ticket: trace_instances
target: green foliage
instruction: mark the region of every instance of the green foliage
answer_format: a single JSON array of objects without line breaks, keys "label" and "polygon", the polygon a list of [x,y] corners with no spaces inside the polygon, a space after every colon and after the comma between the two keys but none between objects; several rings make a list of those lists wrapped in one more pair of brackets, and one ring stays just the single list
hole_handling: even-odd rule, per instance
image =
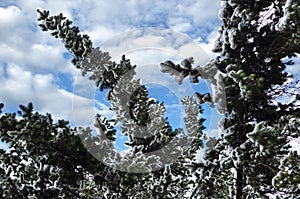
[{"label": "green foliage", "polygon": [[[298,158],[290,158],[288,144],[295,135],[299,140],[299,123],[295,122],[292,126],[288,121],[299,121],[299,106],[294,105],[297,100],[287,104],[273,103],[275,99],[273,95],[275,89],[283,86],[287,78],[282,58],[295,56],[295,53],[299,53],[299,16],[299,12],[294,9],[299,7],[299,3],[295,1],[276,2],[272,1],[242,1],[232,0],[223,2],[223,7],[221,12],[222,24],[220,31],[220,36],[216,43],[214,51],[221,55],[215,60],[219,70],[226,74],[224,82],[226,88],[227,108],[227,115],[224,121],[223,131],[214,149],[207,153],[204,164],[199,166],[199,195],[204,198],[216,197],[220,198],[265,198],[269,194],[280,193],[283,188],[284,193],[290,197],[297,192],[297,179],[293,182],[282,183],[280,189],[271,182],[278,178],[274,177],[283,174],[281,161],[290,160],[293,165]],[[224,192],[224,186],[229,191],[223,196],[219,196],[220,192]],[[264,13],[271,13],[268,18],[264,17]],[[298,171],[291,171],[296,176]]]},{"label": "green foliage", "polygon": [[[196,159],[196,152],[202,145],[201,139],[203,127],[203,119],[199,120],[197,115],[203,110],[190,98],[182,101],[187,107],[186,111],[188,116],[185,119],[188,131],[193,134],[192,147],[185,149],[181,142],[188,138],[183,136],[182,129],[172,129],[164,115],[165,111],[163,103],[159,103],[149,98],[145,86],[141,85],[139,81],[133,79],[135,66],[131,65],[130,61],[123,56],[119,64],[112,62],[108,52],[101,52],[100,48],[93,48],[88,36],[79,34],[79,29],[75,26],[71,27],[71,22],[62,15],[51,17],[48,11],[39,11],[38,9],[40,25],[43,31],[50,31],[52,36],[61,39],[67,49],[74,55],[73,64],[80,69],[83,75],[90,75],[89,79],[95,81],[95,85],[100,88],[100,91],[108,90],[108,99],[111,104],[111,109],[115,112],[116,118],[112,121],[97,115],[95,127],[100,131],[97,137],[91,135],[91,129],[80,129],[80,136],[85,146],[89,146],[89,150],[96,158],[105,159],[115,163],[111,166],[117,170],[107,174],[110,178],[105,179],[105,198],[144,198],[148,197],[153,198],[172,198],[177,197],[184,198],[194,181],[188,165]],[[129,153],[122,157],[114,152],[113,145],[116,136],[114,128],[114,124],[121,124],[122,133],[130,140],[125,144],[131,148]],[[182,70],[186,71],[191,69],[192,59],[188,59],[183,62]],[[164,167],[162,160],[171,164],[167,167]],[[123,171],[131,171],[133,170],[138,173],[128,173]],[[133,157],[135,164],[131,164]],[[167,146],[172,143],[174,147]],[[184,148],[184,154],[181,153]],[[155,155],[146,155],[153,153]],[[100,153],[105,151],[106,154]],[[161,161],[159,157],[163,157]],[[151,173],[143,173],[152,171]]]},{"label": "green foliage", "polygon": [[[174,76],[179,85],[188,76],[192,83],[197,83],[199,78],[208,79],[219,89],[220,79],[211,79],[208,75],[215,77],[222,74],[227,100],[224,119],[220,125],[220,137],[208,139],[204,160],[199,162],[196,157],[197,152],[203,145],[202,141],[203,119],[197,118],[202,111],[200,104],[208,102],[212,105],[219,102],[214,95],[196,93],[199,105],[189,96],[182,101],[186,108],[185,122],[187,131],[194,139],[190,140],[183,135],[183,129],[172,129],[164,115],[165,111],[164,105],[149,98],[147,89],[139,81],[133,79],[135,66],[123,55],[119,63],[112,61],[109,53],[93,47],[92,42],[87,35],[81,35],[77,26],[71,26],[72,22],[62,15],[50,16],[48,11],[39,11],[40,28],[44,31],[49,31],[52,36],[60,39],[74,57],[72,63],[91,79],[101,91],[107,90],[111,108],[117,116],[113,121],[96,114],[95,128],[99,131],[98,136],[93,136],[89,128],[71,128],[65,120],[54,122],[50,114],[33,113],[33,106],[30,102],[27,107],[21,104],[19,113],[5,113],[0,116],[0,138],[9,145],[8,151],[0,150],[0,177],[1,183],[0,194],[2,198],[187,198],[266,198],[272,194],[282,198],[291,198],[299,196],[299,154],[291,150],[289,143],[291,139],[299,139],[300,125],[299,104],[299,94],[292,94],[294,101],[285,104],[274,101],[289,76],[285,71],[286,65],[282,60],[287,57],[291,58],[300,52],[299,31],[299,2],[295,0],[277,1],[253,1],[229,0],[222,2],[220,36],[216,42],[215,51],[220,55],[203,67],[199,66],[192,68],[193,58],[184,59],[179,65],[169,61],[161,63],[161,71]],[[114,151],[114,142],[116,138],[115,124],[121,124],[122,133],[130,140],[126,143],[130,148],[130,152],[122,157]],[[169,164],[165,167],[162,160],[157,155],[146,155],[157,151]],[[115,164],[107,165],[97,160],[104,157]],[[187,140],[191,147],[182,146],[183,140]],[[149,129],[145,136],[144,126]],[[0,113],[3,107],[1,102]],[[86,146],[90,147],[88,152]]]},{"label": "green foliage", "polygon": [[74,198],[84,197],[84,184],[89,183],[89,176],[92,172],[94,175],[97,170],[103,170],[107,167],[97,161],[87,152],[80,139],[76,134],[76,131],[68,126],[68,122],[61,120],[54,122],[50,114],[43,115],[33,111],[33,106],[31,102],[26,106],[21,105],[18,113],[21,117],[17,118],[15,113],[10,114],[6,113],[1,116],[0,121],[0,134],[2,141],[6,142],[9,146],[8,150],[1,152],[1,165],[0,169],[1,177],[1,185],[0,194],[2,198],[48,198],[52,197],[57,198]]},{"label": "green foliage", "polygon": [[40,28],[44,31],[52,31],[50,34],[56,38],[60,38],[62,39],[64,43],[66,48],[74,55],[72,62],[75,66],[80,67],[80,64],[83,58],[84,58],[91,52],[92,48],[92,43],[88,36],[86,35],[81,35],[80,36],[78,27],[73,26],[71,27],[72,22],[65,17],[61,14],[60,14],[56,16],[50,16],[49,18],[49,11],[42,11],[38,10],[36,11],[40,14],[39,15],[38,21],[43,21],[43,23],[39,24]]}]

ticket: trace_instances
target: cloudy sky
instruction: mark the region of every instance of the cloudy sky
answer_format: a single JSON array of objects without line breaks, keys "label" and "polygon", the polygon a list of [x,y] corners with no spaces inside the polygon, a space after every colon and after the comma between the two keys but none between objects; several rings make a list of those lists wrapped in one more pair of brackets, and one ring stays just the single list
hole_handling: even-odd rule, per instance
[{"label": "cloudy sky", "polygon": [[[50,112],[57,119],[64,118],[74,124],[88,124],[96,112],[110,117],[109,104],[105,100],[105,95],[96,90],[92,82],[88,82],[70,62],[71,57],[60,41],[52,37],[48,33],[40,31],[37,21],[37,8],[49,10],[51,15],[62,13],[72,21],[74,25],[78,26],[81,32],[89,35],[95,46],[99,46],[110,53],[113,59],[119,60],[122,54],[126,54],[133,64],[137,64],[137,75],[150,90],[150,97],[156,97],[160,101],[165,101],[168,116],[174,125],[180,121],[181,110],[178,106],[179,102],[184,95],[191,95],[197,88],[206,92],[209,88],[205,82],[195,86],[186,81],[181,86],[177,85],[172,77],[165,76],[159,72],[159,63],[168,59],[179,61],[190,56],[194,57],[196,64],[205,64],[215,55],[211,53],[220,23],[218,16],[220,5],[219,1],[204,0],[200,1],[190,0],[183,1],[173,0],[168,1],[122,0],[111,1],[107,0],[91,0],[87,1],[79,0],[66,1],[54,0],[0,0],[0,101],[5,104],[5,113],[18,110],[18,105],[33,102],[36,111],[43,113]],[[211,112],[206,112],[203,116],[212,117]],[[205,125],[209,125],[210,120]]]},{"label": "cloudy sky", "polygon": [[[36,8],[49,10],[51,15],[62,13],[72,21],[74,25],[78,26],[81,32],[89,35],[95,46],[100,46],[103,50],[108,51],[114,60],[118,61],[123,54],[130,58],[132,63],[137,65],[137,76],[149,89],[150,96],[165,102],[167,114],[173,127],[180,127],[182,118],[182,108],[179,102],[184,96],[191,95],[196,91],[203,93],[209,90],[209,85],[201,81],[199,85],[191,85],[188,80],[181,85],[176,84],[174,78],[159,72],[159,63],[169,59],[178,62],[184,58],[194,56],[195,64],[203,65],[215,56],[211,51],[218,34],[218,29],[220,25],[218,14],[221,5],[219,1],[203,0],[199,1],[193,0],[180,1],[176,0],[165,1],[127,0],[117,0],[113,1],[105,0],[69,0],[65,1],[55,0],[0,0],[0,101],[5,104],[5,113],[18,110],[18,105],[33,102],[36,111],[43,113],[49,112],[57,119],[66,119],[73,125],[88,125],[92,123],[96,113],[109,117],[113,114],[109,109],[110,105],[105,99],[105,93],[101,93],[95,87],[93,83],[81,76],[80,72],[71,63],[71,56],[59,40],[51,37],[49,33],[43,32],[38,28]],[[208,130],[216,128],[219,115],[206,106],[203,116],[208,120],[205,124]],[[290,72],[299,73],[299,67],[292,67]],[[296,59],[296,65],[300,64],[300,59]]]}]

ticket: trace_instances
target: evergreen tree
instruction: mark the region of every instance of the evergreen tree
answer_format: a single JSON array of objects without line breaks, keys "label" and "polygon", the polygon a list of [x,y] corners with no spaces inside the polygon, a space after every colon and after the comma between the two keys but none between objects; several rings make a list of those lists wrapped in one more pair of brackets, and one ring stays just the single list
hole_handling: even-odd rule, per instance
[{"label": "evergreen tree", "polygon": [[[82,71],[82,75],[90,75],[89,79],[94,80],[97,87],[102,91],[107,91],[107,98],[111,104],[111,109],[115,112],[116,118],[112,121],[97,115],[95,127],[98,129],[98,137],[92,136],[89,129],[81,129],[80,135],[84,143],[91,148],[95,157],[102,160],[103,156],[102,151],[106,151],[105,158],[109,162],[114,162],[110,166],[115,169],[114,176],[119,185],[108,186],[108,191],[105,196],[109,198],[115,196],[119,198],[134,197],[150,197],[165,198],[184,197],[194,182],[192,175],[188,166],[196,160],[196,152],[202,145],[201,139],[203,127],[203,119],[198,119],[199,112],[202,112],[201,106],[197,105],[193,98],[186,98],[182,102],[186,107],[186,116],[185,118],[186,126],[189,136],[184,136],[182,129],[172,129],[164,115],[165,111],[164,105],[152,99],[149,99],[147,89],[139,81],[133,79],[135,66],[131,65],[130,61],[123,56],[119,64],[112,62],[108,52],[101,51],[100,48],[94,48],[88,36],[79,34],[79,28],[70,26],[72,22],[67,19],[61,14],[57,16],[49,16],[49,11],[39,11],[38,9],[40,25],[43,31],[51,31],[51,35],[62,40],[66,48],[72,53],[74,57],[72,61],[74,65]],[[132,150],[124,156],[121,156],[115,152],[113,147],[116,134],[113,125],[120,123],[122,134],[128,137],[126,144]],[[190,148],[186,146],[186,141],[194,143]],[[190,60],[186,59],[184,64],[188,65]],[[100,153],[94,152],[98,150]]]},{"label": "evergreen tree", "polygon": [[[213,92],[205,94],[197,93],[198,105],[190,96],[181,101],[186,107],[185,124],[190,137],[184,137],[182,129],[172,129],[164,115],[165,109],[163,104],[149,98],[147,90],[139,81],[133,79],[135,67],[124,55],[119,63],[112,61],[109,53],[93,47],[92,42],[87,35],[81,35],[78,28],[62,15],[49,16],[49,11],[39,11],[40,28],[61,40],[74,57],[72,63],[93,81],[100,90],[108,92],[107,97],[116,116],[113,121],[97,114],[95,121],[95,127],[99,134],[94,137],[89,128],[71,129],[66,121],[53,122],[50,114],[44,115],[33,113],[33,105],[21,106],[20,118],[16,118],[16,114],[3,114],[0,119],[0,138],[9,144],[9,150],[1,150],[0,166],[1,186],[0,193],[3,198],[47,198],[51,197],[84,198],[242,198],[267,198],[272,195],[281,198],[296,198],[300,193],[299,180],[299,153],[290,150],[290,141],[300,136],[299,93],[289,93],[292,99],[288,104],[277,101],[278,94],[287,88],[285,82],[292,76],[285,72],[286,65],[293,61],[284,62],[283,58],[290,58],[300,53],[299,2],[295,0],[277,1],[252,1],[230,0],[222,2],[220,36],[216,42],[215,50],[220,56],[203,66],[193,66],[193,58],[184,59],[179,65],[169,61],[161,63],[161,72],[175,76],[176,83],[181,84],[184,78],[189,77],[192,83],[197,83],[199,78],[205,79],[211,83]],[[196,160],[196,151],[203,146],[202,140],[203,119],[198,119],[202,103],[218,104],[219,111],[226,116],[220,124],[220,137],[207,139],[207,150],[201,163]],[[130,152],[122,156],[115,152],[114,143],[116,136],[115,124],[121,124],[121,132],[130,140],[125,144],[130,148]],[[183,144],[185,140],[191,142],[188,148]],[[106,164],[100,162],[105,156]],[[85,147],[89,145],[89,153]]]},{"label": "evergreen tree", "polygon": [[[199,164],[199,184],[193,193],[200,198],[266,198],[271,195],[282,194],[287,198],[293,198],[300,194],[299,189],[299,170],[292,165],[299,164],[299,154],[289,151],[289,143],[292,138],[299,138],[299,103],[299,99],[294,92],[294,101],[286,104],[277,103],[273,92],[278,92],[279,88],[284,88],[284,84],[289,75],[284,71],[286,66],[283,62],[283,58],[295,56],[300,50],[299,1],[249,1],[229,0],[222,2],[223,7],[220,16],[222,23],[220,31],[220,36],[216,43],[214,51],[221,54],[215,60],[218,70],[224,74],[224,82],[226,90],[227,106],[226,116],[224,120],[223,130],[214,149],[208,152],[203,163]],[[284,165],[291,165],[288,173],[287,169]],[[288,121],[293,121],[292,126]]]},{"label": "evergreen tree", "polygon": [[70,128],[67,121],[61,120],[54,122],[50,114],[43,115],[33,111],[33,106],[30,102],[27,106],[20,105],[19,118],[16,117],[16,113],[5,113],[0,118],[0,139],[9,145],[8,150],[1,150],[0,167],[1,179],[1,185],[0,192],[1,198],[90,198],[88,196],[106,192],[100,186],[104,181],[105,172],[109,171],[109,167],[101,163],[88,153],[84,145],[83,145],[74,128]]}]

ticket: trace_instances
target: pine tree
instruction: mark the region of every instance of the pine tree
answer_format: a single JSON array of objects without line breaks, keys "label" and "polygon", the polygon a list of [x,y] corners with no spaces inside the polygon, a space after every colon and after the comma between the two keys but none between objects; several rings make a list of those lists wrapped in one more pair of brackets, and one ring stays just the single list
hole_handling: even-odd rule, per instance
[{"label": "pine tree", "polygon": [[[194,181],[188,165],[196,160],[196,152],[202,145],[201,139],[203,127],[203,119],[199,120],[198,115],[202,111],[201,106],[197,105],[193,98],[186,98],[181,102],[186,105],[186,128],[190,136],[184,136],[182,129],[172,129],[165,117],[165,109],[163,104],[149,98],[146,87],[140,84],[139,80],[133,80],[135,66],[131,65],[130,61],[123,56],[119,64],[112,62],[108,52],[101,51],[100,48],[94,48],[88,36],[80,34],[78,27],[70,26],[72,22],[67,19],[61,14],[57,16],[49,16],[49,11],[42,11],[38,10],[40,25],[43,31],[50,31],[52,36],[61,39],[65,46],[74,56],[72,63],[82,71],[82,75],[90,75],[89,79],[95,81],[95,85],[102,91],[107,91],[107,98],[111,104],[111,109],[115,112],[116,118],[109,120],[100,116],[96,116],[96,127],[98,130],[98,137],[92,136],[89,129],[80,129],[80,135],[84,143],[99,153],[92,153],[98,159],[102,159],[103,155],[101,151],[106,151],[106,160],[114,163],[110,165],[114,170],[114,179],[118,182],[107,187],[106,197],[110,198],[116,196],[119,198],[132,197],[152,197],[165,198],[184,197],[187,193]],[[129,138],[125,144],[130,147],[131,151],[124,156],[118,155],[113,148],[113,144],[116,134],[113,125],[121,123],[121,133]],[[191,148],[186,148],[184,140],[194,143]],[[190,64],[186,59],[185,65]],[[193,137],[192,141],[189,137]]]},{"label": "pine tree", "polygon": [[[282,176],[287,175],[287,170],[283,165],[292,165],[299,164],[299,154],[289,152],[289,140],[295,137],[299,138],[299,108],[296,104],[296,100],[287,104],[274,103],[275,98],[274,93],[278,88],[282,88],[288,77],[282,59],[286,57],[292,57],[299,53],[300,48],[299,37],[299,1],[246,1],[230,0],[224,2],[220,16],[222,23],[220,31],[220,36],[216,43],[215,52],[221,53],[215,61],[219,71],[224,74],[224,82],[226,90],[227,108],[223,126],[224,129],[214,149],[208,152],[204,162],[198,165],[199,171],[199,184],[195,191],[199,198],[265,198],[270,194],[282,193],[288,198],[294,197],[299,193],[298,178],[287,177],[285,184]],[[297,169],[291,169],[289,176],[299,176]],[[288,123],[295,120],[294,128]]]},{"label": "pine tree", "polygon": [[[50,114],[43,115],[33,111],[33,106],[31,102],[26,106],[21,105],[18,119],[16,113],[5,113],[0,118],[0,139],[8,144],[8,151],[1,150],[0,166],[1,182],[0,194],[2,198],[88,198],[88,195],[98,193],[97,194],[106,192],[98,185],[106,181],[103,178],[105,171],[109,171],[109,167],[97,161],[94,157],[89,154],[79,138],[76,134],[76,130],[68,125],[67,121],[61,120],[54,122]],[[93,180],[89,179],[93,176]]]},{"label": "pine tree", "polygon": [[[5,198],[24,198],[33,197],[46,198],[50,196],[84,198],[208,198],[266,198],[272,195],[282,198],[295,198],[300,194],[299,185],[299,153],[291,151],[289,143],[291,139],[299,138],[300,127],[299,94],[289,93],[293,100],[288,103],[278,102],[277,95],[286,88],[286,80],[292,76],[285,72],[286,65],[293,61],[283,62],[284,57],[292,58],[300,51],[299,2],[295,0],[277,1],[253,1],[229,0],[223,2],[220,16],[222,23],[220,34],[214,50],[220,56],[203,66],[193,66],[193,58],[184,59],[179,65],[169,61],[161,63],[161,72],[175,76],[175,80],[179,85],[187,76],[193,83],[197,83],[199,78],[205,79],[212,84],[213,93],[201,94],[199,90],[195,95],[198,100],[198,105],[190,96],[181,101],[186,107],[185,125],[192,138],[183,136],[183,129],[172,129],[166,118],[164,105],[149,98],[146,88],[133,78],[135,67],[124,55],[119,63],[112,61],[109,53],[93,47],[92,42],[87,35],[81,35],[78,28],[62,15],[49,16],[49,11],[38,11],[41,29],[60,39],[73,56],[72,62],[82,73],[90,78],[100,90],[107,92],[107,97],[116,116],[112,121],[97,114],[94,122],[99,136],[93,136],[89,128],[71,129],[66,121],[53,122],[50,114],[44,115],[33,113],[33,105],[21,106],[20,119],[16,119],[16,114],[3,114],[0,119],[0,138],[9,144],[9,149],[0,153],[1,196]],[[207,142],[208,149],[202,162],[196,161],[196,151],[203,146],[202,140],[203,120],[198,118],[203,103],[219,106],[219,111],[226,116],[220,124],[220,137],[216,139],[211,138]],[[128,137],[127,145],[131,151],[124,156],[120,156],[113,148],[116,137],[116,131],[114,127],[117,123],[121,124],[122,134]],[[106,160],[112,164],[104,164],[98,161],[104,157],[104,150]],[[190,141],[190,147],[181,144],[184,139]],[[85,147],[89,145],[89,153]]]}]

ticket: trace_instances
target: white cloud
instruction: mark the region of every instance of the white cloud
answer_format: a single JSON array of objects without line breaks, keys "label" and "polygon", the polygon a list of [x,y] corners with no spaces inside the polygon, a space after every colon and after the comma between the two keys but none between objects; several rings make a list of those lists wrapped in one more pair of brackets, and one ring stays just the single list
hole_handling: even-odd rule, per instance
[{"label": "white cloud", "polygon": [[[52,84],[53,80],[53,76],[51,74],[43,75],[39,74],[33,75],[30,72],[22,70],[19,66],[11,64],[7,66],[6,78],[1,77],[0,81],[2,86],[0,92],[0,99],[5,102],[5,104],[10,106],[22,104],[26,104],[31,101],[34,102],[36,109],[45,112],[52,112],[54,115],[66,118],[71,119],[70,115],[67,110],[71,108],[70,103],[71,97],[62,92],[58,87]],[[56,100],[59,99],[59,101]]]},{"label": "white cloud", "polygon": [[[72,100],[73,94],[59,86],[57,81],[58,75],[65,74],[71,76],[71,81],[81,82],[81,78],[76,76],[78,72],[69,60],[63,59],[63,53],[67,52],[63,45],[60,41],[41,31],[38,27],[36,8],[41,8],[49,10],[51,15],[62,13],[69,18],[74,21],[74,25],[79,26],[81,31],[90,35],[95,44],[110,50],[112,57],[119,57],[126,52],[131,59],[133,64],[140,64],[140,77],[146,81],[154,81],[159,84],[163,84],[180,93],[187,91],[174,83],[173,77],[159,77],[159,68],[143,67],[148,64],[159,63],[167,59],[171,59],[179,62],[185,56],[199,56],[199,62],[204,63],[207,57],[202,49],[208,46],[195,43],[191,44],[192,39],[186,32],[192,32],[202,38],[202,28],[217,29],[211,21],[217,18],[219,3],[212,3],[206,0],[200,3],[190,0],[183,2],[172,0],[167,3],[163,1],[129,0],[124,2],[120,0],[113,1],[103,0],[105,1],[92,0],[88,2],[81,0],[70,1],[48,0],[15,0],[10,2],[1,2],[0,7],[0,81],[1,85],[0,98],[8,107],[15,108],[20,104],[26,104],[32,100],[37,111],[53,113],[58,118],[73,119]],[[90,98],[86,98],[85,93],[94,93],[94,87],[90,86],[88,90],[77,90],[81,95],[78,106],[83,111],[89,107],[95,107]],[[104,114],[110,114],[106,105],[98,105]],[[85,113],[81,112],[83,122]],[[164,30],[164,28],[171,28],[171,30]],[[8,64],[5,68],[3,64]],[[71,85],[64,86],[73,87]]]},{"label": "white cloud", "polygon": [[[73,95],[73,104],[72,109],[70,109],[74,117],[74,119],[75,125],[80,126],[88,126],[92,127],[94,123],[96,113],[97,114],[99,114],[104,117],[111,118],[112,118],[113,114],[111,110],[108,109],[110,108],[101,103],[100,102],[95,102],[94,99],[90,99],[75,95]],[[95,108],[95,103],[97,104],[97,106],[101,108],[101,110]]]},{"label": "white cloud", "polygon": [[20,48],[13,48],[10,46],[3,44],[0,47],[1,54],[0,59],[6,62],[13,63],[17,64],[30,71],[34,73],[50,73],[48,72],[57,73],[57,72],[75,74],[76,72],[75,68],[66,60],[65,61],[62,54],[66,51],[61,48],[58,48],[51,45],[34,44],[30,46],[29,45],[27,50],[23,50]]},{"label": "white cloud", "polygon": [[[0,79],[1,88],[0,91],[0,101],[4,102],[7,107],[16,107],[21,104],[25,105],[29,102],[33,102],[35,110],[44,113],[48,112],[52,114],[55,119],[66,119],[73,123],[73,116],[74,112],[82,114],[80,118],[76,118],[76,122],[81,123],[88,121],[87,118],[93,117],[95,114],[91,116],[87,114],[90,109],[94,110],[94,102],[87,98],[77,96],[67,91],[60,88],[54,84],[54,77],[50,74],[45,75],[37,74],[34,75],[27,71],[25,71],[17,65],[9,64],[5,72],[2,67]],[[95,112],[105,115],[105,114],[109,114],[108,107],[100,103],[98,106],[102,108],[102,110],[95,110]],[[74,109],[73,100],[76,102],[76,109]]]},{"label": "white cloud", "polygon": [[181,32],[184,33],[189,31],[193,28],[191,23],[189,19],[187,18],[179,17],[177,18],[172,18],[169,20],[169,24],[171,28],[175,31]]},{"label": "white cloud", "polygon": [[52,71],[57,72],[74,73],[75,69],[63,58],[62,54],[67,51],[63,48],[63,44],[51,38],[48,34],[44,34],[40,31],[35,31],[37,26],[36,15],[36,9],[31,11],[28,15],[29,11],[15,6],[10,6],[6,8],[0,8],[0,31],[1,39],[0,50],[1,52],[0,57],[0,61],[14,63],[19,65],[31,72],[36,73],[48,73]]}]

